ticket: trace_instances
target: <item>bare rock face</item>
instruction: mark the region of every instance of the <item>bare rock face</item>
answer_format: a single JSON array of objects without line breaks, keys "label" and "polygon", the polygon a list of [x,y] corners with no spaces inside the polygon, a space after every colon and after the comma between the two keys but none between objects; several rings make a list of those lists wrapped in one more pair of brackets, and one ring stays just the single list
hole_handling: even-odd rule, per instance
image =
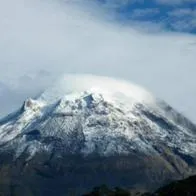
[{"label": "bare rock face", "polygon": [[196,172],[196,126],[164,102],[156,99],[151,94],[136,86],[128,83],[102,77],[82,76],[66,76],[36,99],[28,99],[19,110],[0,120],[0,194],[29,195],[65,195],[74,194],[78,195],[101,184],[106,184],[110,186],[119,186],[127,188],[141,188],[152,190],[174,179],[180,179]]}]

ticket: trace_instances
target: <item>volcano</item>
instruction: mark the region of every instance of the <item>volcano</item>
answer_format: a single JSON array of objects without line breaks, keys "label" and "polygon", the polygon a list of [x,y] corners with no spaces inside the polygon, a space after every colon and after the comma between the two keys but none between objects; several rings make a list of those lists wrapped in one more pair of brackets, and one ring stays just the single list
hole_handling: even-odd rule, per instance
[{"label": "volcano", "polygon": [[153,190],[173,180],[181,179],[196,173],[196,126],[185,117],[163,101],[158,99],[142,88],[128,82],[99,76],[85,75],[66,75],[61,78],[51,87],[45,90],[38,98],[28,98],[17,111],[0,120],[0,194],[13,195],[80,195],[96,186],[103,184],[113,187],[120,186],[129,189],[133,188]]}]

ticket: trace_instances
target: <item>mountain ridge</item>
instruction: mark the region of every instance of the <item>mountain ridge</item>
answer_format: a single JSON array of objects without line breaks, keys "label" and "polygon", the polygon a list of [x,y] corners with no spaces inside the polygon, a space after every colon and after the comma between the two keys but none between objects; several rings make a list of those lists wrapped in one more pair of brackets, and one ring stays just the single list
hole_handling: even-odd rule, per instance
[{"label": "mountain ridge", "polygon": [[[29,184],[35,183],[36,178],[39,188],[44,191],[46,186],[50,185],[50,178],[54,179],[55,183],[59,182],[59,179],[63,180],[66,185],[59,188],[62,192],[65,187],[70,188],[70,182],[75,189],[81,183],[82,191],[97,185],[105,179],[105,183],[113,186],[120,185],[127,187],[131,186],[135,187],[140,186],[149,189],[157,188],[167,181],[184,178],[196,172],[196,126],[164,102],[157,99],[144,90],[131,84],[102,77],[96,77],[86,76],[70,76],[64,77],[62,81],[56,83],[51,89],[47,89],[41,96],[36,99],[27,99],[19,110],[0,121],[0,157],[4,160],[1,167],[6,167],[12,173],[14,168],[17,172],[16,176],[23,182],[28,176],[28,169],[31,175]],[[40,174],[46,184],[41,187],[39,179]],[[12,162],[17,163],[15,166],[11,167]],[[25,172],[24,177],[20,172]],[[84,180],[85,175],[88,180]]]}]

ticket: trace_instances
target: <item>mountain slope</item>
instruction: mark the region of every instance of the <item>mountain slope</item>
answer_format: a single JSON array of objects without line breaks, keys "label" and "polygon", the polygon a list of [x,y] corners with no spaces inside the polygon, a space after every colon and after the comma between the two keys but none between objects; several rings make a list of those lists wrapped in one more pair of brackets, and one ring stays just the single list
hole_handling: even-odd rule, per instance
[{"label": "mountain slope", "polygon": [[164,187],[163,187],[156,191],[155,195],[160,196],[166,196],[170,195],[175,196],[192,196],[196,195],[196,176],[192,176],[188,178],[178,181],[173,182],[170,184]]},{"label": "mountain slope", "polygon": [[84,196],[95,196],[93,195],[101,196],[105,195],[106,196],[171,196],[169,195],[176,196],[195,196],[196,194],[196,186],[195,188],[196,182],[196,176],[191,176],[189,178],[177,181],[175,181],[165,186],[160,188],[156,191],[153,193],[143,193],[143,191],[139,190],[125,190],[121,188],[117,187],[116,187],[113,189],[109,189],[106,185],[102,185],[98,187],[92,188],[94,189],[90,192],[83,195]]},{"label": "mountain slope", "polygon": [[[36,99],[28,99],[18,111],[0,120],[0,143],[1,147],[0,151],[1,163],[1,175],[6,175],[5,179],[1,178],[0,183],[5,185],[6,189],[13,184],[20,193],[20,186],[24,184],[37,194],[45,194],[54,195],[54,193],[49,194],[48,187],[53,187],[55,194],[62,195],[65,191],[69,192],[77,189],[79,193],[103,183],[113,186],[134,187],[140,187],[148,189],[153,189],[163,184],[169,180],[179,179],[189,175],[195,173],[196,143],[196,126],[165,103],[155,98],[149,93],[139,87],[128,83],[124,81],[119,81],[103,77],[80,75],[73,76],[67,75],[62,78],[52,87],[44,92],[41,96]],[[33,184],[38,188],[34,190]]]}]

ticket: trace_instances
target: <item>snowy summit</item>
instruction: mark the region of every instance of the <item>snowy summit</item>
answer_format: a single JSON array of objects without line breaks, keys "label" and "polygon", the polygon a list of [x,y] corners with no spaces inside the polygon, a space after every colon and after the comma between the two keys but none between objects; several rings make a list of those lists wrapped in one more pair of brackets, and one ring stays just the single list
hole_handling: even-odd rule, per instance
[{"label": "snowy summit", "polygon": [[39,98],[26,100],[21,109],[14,113],[6,117],[0,121],[0,144],[7,148],[13,148],[16,152],[16,156],[20,156],[26,150],[32,157],[38,150],[51,150],[54,146],[53,142],[44,142],[51,137],[59,140],[61,144],[61,149],[67,153],[81,153],[85,155],[95,152],[101,155],[107,155],[119,153],[128,154],[134,150],[149,154],[150,153],[157,153],[155,146],[162,144],[178,149],[183,153],[195,154],[196,144],[195,146],[196,136],[192,129],[194,126],[183,117],[163,102],[158,101],[149,93],[142,88],[124,81],[97,76],[89,75],[65,75],[50,88],[45,91]]},{"label": "snowy summit", "polygon": [[[69,188],[70,183],[74,184],[74,189],[84,183],[82,187],[87,188],[84,178],[88,173],[89,179],[95,179],[95,181],[88,181],[88,187],[96,185],[97,181],[102,184],[104,179],[106,183],[111,183],[115,186],[120,185],[127,187],[126,182],[130,182],[138,186],[157,187],[164,183],[168,180],[181,178],[196,173],[196,126],[164,102],[155,98],[149,93],[143,89],[127,82],[109,78],[89,75],[65,75],[51,87],[44,92],[36,99],[27,99],[19,110],[0,120],[0,156],[6,165],[8,160],[19,161],[28,177],[28,168],[33,174],[31,179],[33,184],[36,182],[40,186],[37,175],[41,175],[44,182],[49,183],[45,177],[46,168],[49,176],[54,175],[55,182],[60,186],[62,182],[69,183],[64,187],[63,185],[59,190],[64,191],[65,187]],[[11,164],[7,166],[11,172],[20,171],[16,163],[15,168]],[[27,178],[19,172],[17,175],[21,180],[25,182]],[[35,163],[39,169],[34,171]],[[127,181],[124,181],[125,176],[127,176]]]}]

